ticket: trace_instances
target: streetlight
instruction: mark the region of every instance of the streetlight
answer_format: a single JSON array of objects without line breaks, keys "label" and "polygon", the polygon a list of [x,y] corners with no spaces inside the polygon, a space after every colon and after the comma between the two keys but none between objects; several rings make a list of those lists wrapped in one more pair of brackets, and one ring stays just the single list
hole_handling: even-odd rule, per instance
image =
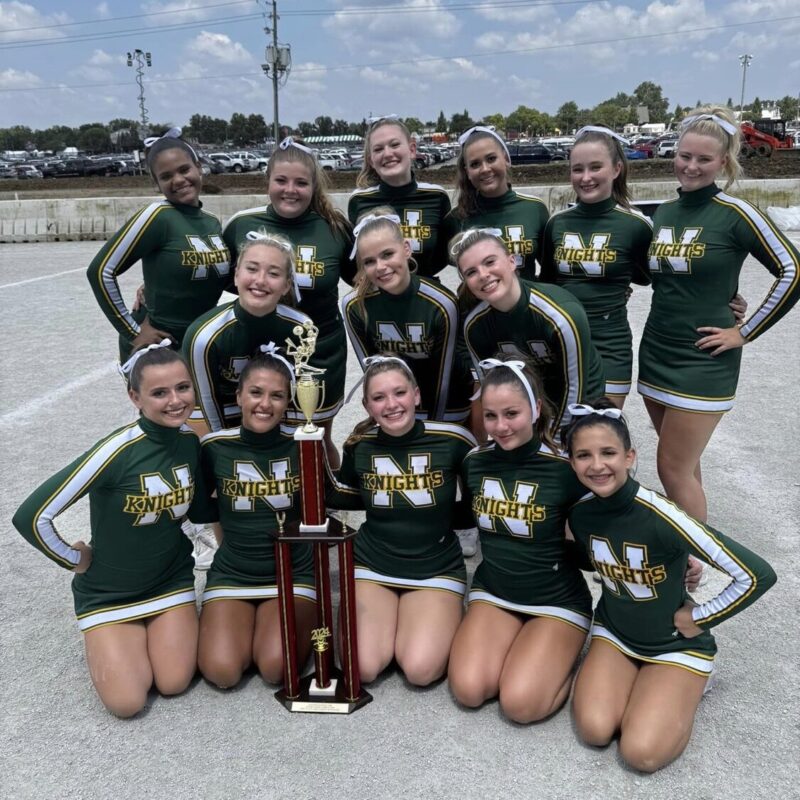
[{"label": "streetlight", "polygon": [[749,54],[744,54],[739,56],[740,64],[741,62],[743,68],[741,93],[740,104],[740,123],[743,122],[743,103],[744,99],[746,75],[747,69],[753,59],[753,56]]},{"label": "streetlight", "polygon": [[264,28],[265,32],[272,35],[272,43],[266,47],[265,54],[266,63],[262,65],[262,69],[266,75],[272,79],[273,89],[273,122],[275,146],[279,145],[279,121],[278,92],[279,84],[285,84],[291,68],[291,53],[289,45],[279,45],[277,27],[278,23],[277,4],[276,0],[272,0],[270,20],[272,24]]},{"label": "streetlight", "polygon": [[150,67],[152,66],[151,52],[136,49],[132,52],[127,52],[127,66],[131,67],[136,66],[136,79],[139,89],[139,104],[141,121],[140,126],[140,138],[143,140],[149,132],[148,110],[145,106],[145,99],[143,79],[144,70],[145,66]]}]

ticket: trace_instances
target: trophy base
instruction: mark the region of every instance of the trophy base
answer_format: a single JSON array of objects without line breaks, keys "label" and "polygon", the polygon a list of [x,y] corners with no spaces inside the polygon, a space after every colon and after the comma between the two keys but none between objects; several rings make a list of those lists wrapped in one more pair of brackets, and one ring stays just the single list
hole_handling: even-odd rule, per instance
[{"label": "trophy base", "polygon": [[287,697],[284,689],[277,691],[274,696],[289,712],[300,713],[350,714],[373,700],[372,696],[362,688],[357,698],[353,700],[346,698],[344,694],[344,686],[340,675],[337,670],[331,680],[337,684],[333,696],[324,693],[314,694],[316,683],[314,674],[307,676],[300,681],[300,688],[298,696],[293,698]]}]

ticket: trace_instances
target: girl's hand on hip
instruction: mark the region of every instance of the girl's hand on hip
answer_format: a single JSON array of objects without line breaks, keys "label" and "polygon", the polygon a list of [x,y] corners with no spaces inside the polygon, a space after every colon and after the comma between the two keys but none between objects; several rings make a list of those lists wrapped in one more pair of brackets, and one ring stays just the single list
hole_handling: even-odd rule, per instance
[{"label": "girl's hand on hip", "polygon": [[697,332],[705,335],[700,339],[695,342],[695,346],[704,350],[711,350],[710,356],[716,356],[726,351],[740,347],[748,342],[741,334],[738,327],[728,328],[710,327],[697,327]]}]

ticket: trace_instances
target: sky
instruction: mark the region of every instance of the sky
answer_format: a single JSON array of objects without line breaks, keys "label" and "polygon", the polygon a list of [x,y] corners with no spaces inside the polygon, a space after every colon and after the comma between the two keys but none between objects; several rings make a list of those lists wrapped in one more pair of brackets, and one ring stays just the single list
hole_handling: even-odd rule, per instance
[{"label": "sky", "polygon": [[[800,4],[795,0],[657,0],[653,2],[484,0],[278,0],[279,42],[291,46],[292,68],[280,93],[280,123],[292,125],[323,115],[355,122],[372,115],[394,113],[427,121],[467,110],[474,119],[496,113],[508,114],[521,104],[551,113],[569,99],[589,108],[648,79],[660,85],[672,108],[732,98],[738,106],[742,80],[741,54],[754,56],[746,77],[745,101],[800,94]],[[194,112],[229,119],[233,112],[261,113],[270,124],[273,118],[272,84],[261,71],[267,39],[264,0],[148,0],[141,1],[45,0],[0,2],[0,128],[23,124],[35,129],[140,116],[135,70],[126,65],[126,53],[137,48],[152,53],[152,66],[145,71],[145,96],[150,122],[186,125]]]}]

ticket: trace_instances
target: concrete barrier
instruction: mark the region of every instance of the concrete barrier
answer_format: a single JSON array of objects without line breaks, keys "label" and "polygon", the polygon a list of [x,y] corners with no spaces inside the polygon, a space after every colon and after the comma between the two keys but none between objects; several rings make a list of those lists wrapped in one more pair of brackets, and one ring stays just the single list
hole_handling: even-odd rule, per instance
[{"label": "concrete barrier", "polygon": [[[12,200],[0,201],[0,243],[105,240],[120,228],[136,210],[153,201],[155,196],[133,197]],[[760,207],[800,205],[800,180],[744,180],[737,186],[735,193]],[[244,209],[267,205],[267,195],[204,195],[204,208],[220,217],[223,223],[234,214]],[[517,186],[517,191],[541,197],[553,212],[563,209],[574,199],[574,193],[569,185]],[[631,187],[634,200],[660,200],[674,197],[677,182],[673,181],[633,182]],[[331,197],[338,208],[345,212],[349,193],[335,193]]]}]

